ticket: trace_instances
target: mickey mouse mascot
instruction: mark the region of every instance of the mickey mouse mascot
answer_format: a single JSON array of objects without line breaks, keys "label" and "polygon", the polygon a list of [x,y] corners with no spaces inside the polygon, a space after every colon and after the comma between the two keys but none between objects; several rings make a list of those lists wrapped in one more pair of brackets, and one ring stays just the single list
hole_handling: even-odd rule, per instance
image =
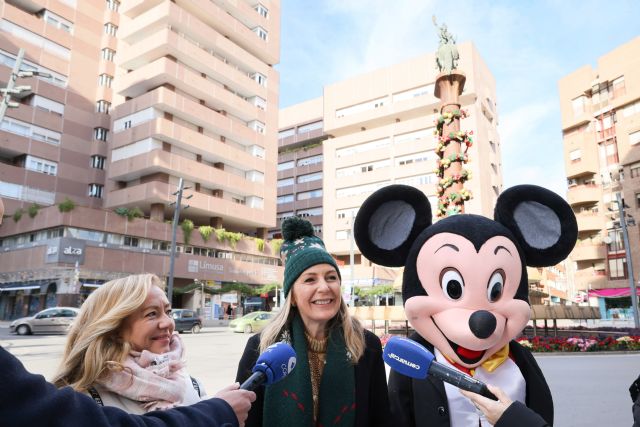
[{"label": "mickey mouse mascot", "polygon": [[[553,404],[550,390],[540,369],[529,350],[514,341],[529,321],[528,282],[526,266],[552,266],[565,259],[577,241],[577,225],[574,213],[563,199],[551,191],[532,185],[521,185],[510,188],[501,194],[495,207],[494,220],[471,214],[450,216],[433,224],[429,201],[421,191],[405,185],[391,185],[375,192],[365,201],[357,215],[354,227],[355,238],[361,253],[374,263],[395,267],[404,266],[402,293],[407,318],[416,332],[410,337],[434,353],[437,361],[465,372],[486,383],[498,386],[515,402],[519,401],[544,418],[550,426],[553,422]],[[392,372],[388,381],[392,413],[399,426],[483,427],[491,425],[468,399],[455,387],[432,378],[417,380]],[[499,425],[520,425],[516,416],[512,418]]]}]

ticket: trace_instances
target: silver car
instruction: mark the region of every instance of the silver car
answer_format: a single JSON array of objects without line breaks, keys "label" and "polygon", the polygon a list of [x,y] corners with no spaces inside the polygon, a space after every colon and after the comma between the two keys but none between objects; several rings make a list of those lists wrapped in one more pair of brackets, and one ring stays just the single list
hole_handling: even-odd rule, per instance
[{"label": "silver car", "polygon": [[57,333],[67,333],[79,312],[79,308],[69,307],[54,307],[43,310],[37,313],[33,316],[21,318],[17,319],[10,324],[10,329],[11,333],[16,333],[20,335],[28,335],[34,333],[52,334]]}]

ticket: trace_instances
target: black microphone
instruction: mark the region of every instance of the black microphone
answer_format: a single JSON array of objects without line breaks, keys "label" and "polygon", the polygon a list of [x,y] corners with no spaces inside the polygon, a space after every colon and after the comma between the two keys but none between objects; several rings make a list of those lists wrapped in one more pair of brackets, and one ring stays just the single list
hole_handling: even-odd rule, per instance
[{"label": "black microphone", "polygon": [[412,378],[423,379],[429,375],[462,389],[479,394],[495,401],[499,400],[487,387],[484,383],[464,373],[440,363],[434,360],[434,356],[430,351],[420,344],[410,339],[398,337],[392,337],[385,346],[383,354],[384,361],[394,370],[404,375]]},{"label": "black microphone", "polygon": [[288,344],[283,342],[279,342],[269,346],[259,357],[255,365],[252,370],[252,375],[239,387],[242,389],[253,391],[263,384],[269,385],[281,380],[289,374],[296,366],[296,355],[294,349]]}]

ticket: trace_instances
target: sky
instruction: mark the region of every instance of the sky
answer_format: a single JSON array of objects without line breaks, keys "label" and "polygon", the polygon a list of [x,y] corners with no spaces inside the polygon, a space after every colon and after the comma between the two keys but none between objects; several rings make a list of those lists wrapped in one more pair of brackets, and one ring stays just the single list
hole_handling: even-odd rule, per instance
[{"label": "sky", "polygon": [[445,23],[459,43],[472,41],[493,74],[497,85],[498,127],[501,142],[504,188],[525,183],[541,185],[566,197],[566,190],[558,90],[558,80],[585,65],[596,67],[599,57],[640,35],[640,0],[579,1],[487,0],[281,0],[281,59],[276,68],[280,73],[280,108],[322,96],[323,86],[434,51],[438,45],[438,36],[432,22],[432,15],[436,15],[439,24]]}]

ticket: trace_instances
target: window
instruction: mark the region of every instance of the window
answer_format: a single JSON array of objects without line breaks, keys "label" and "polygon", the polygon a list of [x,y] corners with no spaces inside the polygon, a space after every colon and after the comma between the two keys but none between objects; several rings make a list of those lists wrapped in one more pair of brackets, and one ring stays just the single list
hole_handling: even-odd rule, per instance
[{"label": "window", "polygon": [[349,230],[338,230],[340,231],[336,231],[336,240],[347,240],[349,237]]},{"label": "window", "polygon": [[104,169],[106,158],[106,157],[98,155],[95,155],[91,156],[91,162],[90,166],[93,168],[100,169]]},{"label": "window", "polygon": [[291,193],[290,195],[279,196],[277,199],[277,204],[279,204],[290,203],[294,201],[294,197]]},{"label": "window", "polygon": [[104,24],[104,33],[115,37],[116,36],[118,27],[112,23],[109,22],[109,23]]},{"label": "window", "polygon": [[128,129],[132,127],[132,121],[130,120],[128,120],[124,122],[124,129]]},{"label": "window", "polygon": [[294,216],[294,212],[293,211],[290,211],[286,212],[282,212],[277,214],[276,219],[278,220],[282,220],[286,218]]},{"label": "window", "polygon": [[253,7],[255,11],[265,18],[268,18],[268,9],[263,5],[259,3]]},{"label": "window", "polygon": [[259,84],[264,87],[268,86],[267,85],[267,77],[260,73],[256,72],[252,74],[249,76]]},{"label": "window", "polygon": [[348,219],[355,218],[359,209],[358,207],[344,209],[336,211],[336,218],[339,219]]},{"label": "window", "polygon": [[57,175],[57,163],[29,155],[26,156],[25,168],[29,170],[46,174],[51,175]]},{"label": "window", "polygon": [[94,128],[94,138],[97,140],[107,142],[108,130],[105,128],[97,127],[99,128]]},{"label": "window", "polygon": [[89,190],[88,195],[89,197],[102,198],[103,192],[103,185],[97,184],[89,184]]},{"label": "window", "polygon": [[265,124],[257,120],[253,120],[247,124],[248,127],[254,130],[258,133],[260,134],[264,134],[266,133],[266,129]]},{"label": "window", "polygon": [[277,181],[277,187],[279,188],[292,185],[294,184],[294,179],[292,178],[284,178],[286,179],[281,179]]},{"label": "window", "polygon": [[432,158],[435,160],[436,156],[433,150],[422,152],[396,158],[396,166],[402,166],[411,164],[416,163],[428,161]]},{"label": "window", "polygon": [[103,48],[101,51],[101,58],[105,60],[112,61],[113,61],[116,53],[115,51],[109,48]]},{"label": "window", "polygon": [[627,277],[626,268],[626,260],[623,258],[614,258],[608,260],[609,266],[609,279],[623,279]]},{"label": "window", "polygon": [[0,22],[0,32],[6,32],[17,38],[18,38],[45,50],[63,59],[68,60],[70,59],[70,49],[56,43],[42,36],[32,32],[9,21],[2,19]]},{"label": "window", "polygon": [[569,153],[570,160],[575,162],[581,159],[581,150],[579,149],[575,149],[577,150],[574,150]]},{"label": "window", "polygon": [[336,150],[336,158],[347,157],[356,154],[373,150],[381,148],[388,146],[391,142],[390,137],[382,139],[371,141],[364,143],[343,148]]},{"label": "window", "polygon": [[1,129],[14,134],[30,138],[53,145],[59,145],[61,140],[61,134],[57,132],[28,123],[11,118],[5,117],[0,126]]},{"label": "window", "polygon": [[323,175],[322,172],[318,172],[310,174],[302,175],[297,178],[297,182],[300,183],[310,182],[320,180],[322,180]]},{"label": "window", "polygon": [[109,114],[111,103],[105,100],[100,100],[96,102],[96,112],[101,113]]},{"label": "window", "polygon": [[107,74],[101,74],[99,77],[98,82],[99,86],[105,87],[109,87],[109,89],[112,85],[113,77]]},{"label": "window", "polygon": [[321,163],[323,160],[323,155],[319,155],[313,156],[301,159],[297,161],[297,166],[306,166]]},{"label": "window", "polygon": [[586,96],[582,95],[572,100],[571,102],[574,116],[578,116],[584,113],[585,113],[586,101],[587,100]]},{"label": "window", "polygon": [[65,19],[60,16],[55,14],[50,11],[45,9],[42,15],[45,22],[49,25],[62,30],[71,34],[73,33],[73,23]]},{"label": "window", "polygon": [[117,0],[106,0],[107,6],[109,10],[115,11],[117,12],[119,8],[120,4],[121,3]]},{"label": "window", "polygon": [[322,215],[322,209],[323,208],[319,207],[318,208],[314,208],[299,210],[297,211],[297,215],[301,217],[320,216]]},{"label": "window", "polygon": [[248,101],[258,108],[262,110],[266,111],[267,107],[266,100],[261,97],[257,96],[256,96],[249,98]]},{"label": "window", "polygon": [[631,145],[635,145],[639,143],[640,143],[640,131],[635,131],[637,132],[630,133],[629,136],[629,144]]},{"label": "window", "polygon": [[39,95],[34,95],[30,101],[30,105],[42,111],[60,116],[64,116],[64,104],[57,102]]},{"label": "window", "polygon": [[630,165],[630,177],[632,178],[636,178],[640,177],[640,162],[638,162]]},{"label": "window", "polygon": [[306,200],[311,198],[322,197],[322,189],[316,189],[318,190],[314,190],[305,192],[301,192],[297,194],[296,199],[300,201],[301,200]]},{"label": "window", "polygon": [[319,121],[301,126],[297,129],[297,134],[302,134],[310,132],[314,130],[322,129],[323,127],[323,121]]},{"label": "window", "polygon": [[279,132],[278,137],[280,139],[281,139],[295,135],[295,129],[293,128],[285,130]]},{"label": "window", "polygon": [[125,234],[124,239],[124,246],[137,247],[139,246],[139,239],[135,237],[131,236],[126,236]]},{"label": "window", "polygon": [[258,35],[258,37],[265,41],[269,40],[268,39],[268,33],[266,30],[259,26],[256,27],[251,30],[256,34]]},{"label": "window", "polygon": [[431,84],[427,85],[405,91],[398,93],[393,95],[393,102],[396,102],[408,99],[413,99],[413,98],[425,95],[434,95],[434,89],[435,85]]},{"label": "window", "polygon": [[622,96],[626,93],[624,76],[622,76],[617,78],[612,82],[613,98],[617,97]]},{"label": "window", "polygon": [[285,170],[292,169],[294,166],[294,161],[286,161],[288,162],[279,163],[277,167],[278,172],[279,171],[283,171]]}]

